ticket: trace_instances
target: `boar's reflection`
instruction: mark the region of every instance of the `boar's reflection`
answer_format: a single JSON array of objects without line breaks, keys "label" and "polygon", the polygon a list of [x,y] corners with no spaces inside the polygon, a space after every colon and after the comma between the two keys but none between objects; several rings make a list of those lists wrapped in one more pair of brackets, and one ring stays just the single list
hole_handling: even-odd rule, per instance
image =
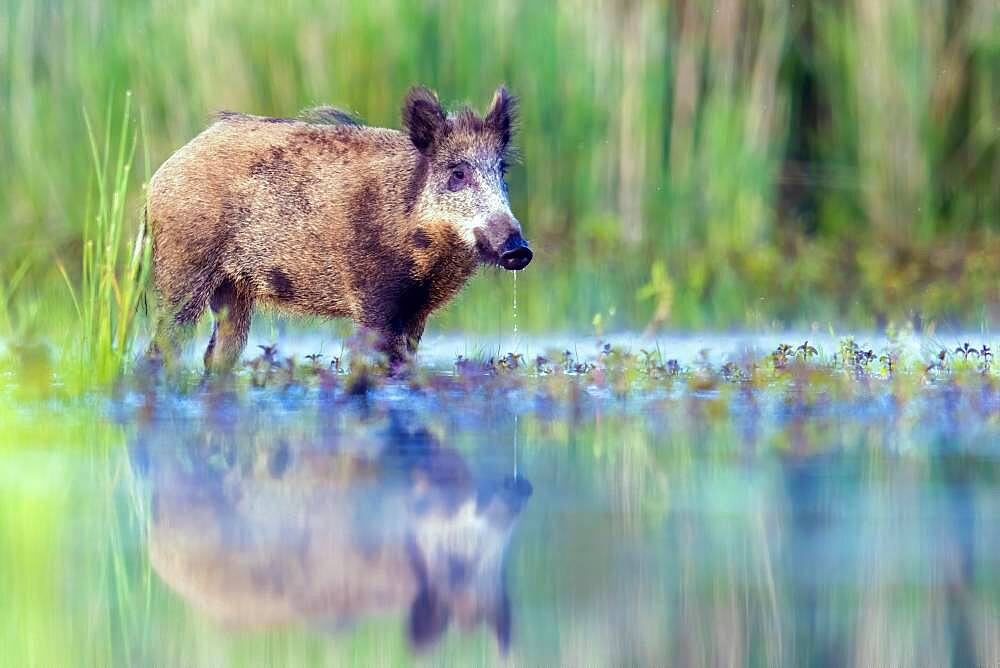
[{"label": "boar's reflection", "polygon": [[148,543],[150,560],[158,576],[192,605],[227,627],[268,627],[302,623],[338,630],[366,617],[404,613],[410,645],[417,650],[434,644],[452,622],[466,632],[488,623],[502,652],[510,642],[511,610],[504,575],[505,552],[517,517],[532,488],[524,477],[477,481],[460,452],[443,446],[425,429],[393,416],[387,431],[330,446],[281,441],[238,449],[228,458],[196,437],[196,447],[161,447],[164,435],[139,439],[137,448],[152,489]]}]

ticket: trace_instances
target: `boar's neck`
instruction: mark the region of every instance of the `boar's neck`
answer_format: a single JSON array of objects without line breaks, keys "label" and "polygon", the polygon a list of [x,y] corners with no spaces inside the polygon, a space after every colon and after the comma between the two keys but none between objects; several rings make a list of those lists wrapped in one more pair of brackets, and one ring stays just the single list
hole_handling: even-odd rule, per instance
[{"label": "boar's neck", "polygon": [[474,252],[466,246],[456,231],[441,222],[422,219],[416,204],[429,176],[430,164],[409,143],[409,139],[402,135],[406,145],[394,143],[390,146],[377,141],[351,176],[343,213],[347,224],[347,248],[351,256],[348,279],[370,311],[389,315],[394,322],[419,322],[453,296],[463,286],[475,269],[476,263]]}]

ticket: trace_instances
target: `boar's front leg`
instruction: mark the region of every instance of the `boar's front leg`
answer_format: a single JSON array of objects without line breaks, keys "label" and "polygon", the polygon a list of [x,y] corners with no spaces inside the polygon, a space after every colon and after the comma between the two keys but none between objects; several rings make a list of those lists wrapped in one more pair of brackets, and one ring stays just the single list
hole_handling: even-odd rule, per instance
[{"label": "boar's front leg", "polygon": [[378,333],[377,349],[386,355],[392,372],[399,370],[415,352],[423,333],[427,316],[428,288],[424,283],[408,283],[407,277],[391,274],[383,277],[381,281],[368,286],[367,293],[360,303],[354,318],[356,324]]},{"label": "boar's front leg", "polygon": [[378,348],[382,352],[387,355],[390,369],[395,370],[406,363],[416,352],[424,327],[423,322],[405,327],[402,331],[396,328],[383,329],[380,333]]},{"label": "boar's front leg", "polygon": [[422,337],[425,326],[426,318],[420,318],[412,320],[404,329],[404,334],[407,353],[409,353],[411,356],[415,354],[420,341]]},{"label": "boar's front leg", "polygon": [[370,323],[366,325],[379,334],[377,345],[378,350],[387,356],[390,369],[393,374],[406,364],[408,360],[415,354],[424,330],[426,318],[414,318],[402,323],[398,319],[388,323]]},{"label": "boar's front leg", "polygon": [[390,372],[394,372],[397,369],[405,365],[407,358],[406,353],[405,340],[403,336],[397,333],[389,332],[381,332],[378,349],[387,356],[389,365]]}]

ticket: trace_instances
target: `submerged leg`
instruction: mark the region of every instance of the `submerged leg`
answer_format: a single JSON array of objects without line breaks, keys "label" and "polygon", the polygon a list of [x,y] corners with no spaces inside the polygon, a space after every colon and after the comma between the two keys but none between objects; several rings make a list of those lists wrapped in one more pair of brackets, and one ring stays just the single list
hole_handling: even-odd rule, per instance
[{"label": "submerged leg", "polygon": [[239,286],[227,277],[211,296],[210,304],[215,320],[212,336],[204,356],[206,370],[213,372],[228,372],[235,366],[246,344],[251,322],[253,303],[252,297],[245,287]]}]

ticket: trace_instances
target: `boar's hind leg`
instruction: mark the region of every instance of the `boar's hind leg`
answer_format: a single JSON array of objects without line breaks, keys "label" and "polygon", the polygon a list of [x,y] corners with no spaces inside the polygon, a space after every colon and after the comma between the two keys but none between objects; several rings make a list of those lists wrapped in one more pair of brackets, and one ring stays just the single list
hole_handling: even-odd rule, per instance
[{"label": "boar's hind leg", "polygon": [[193,336],[196,323],[204,311],[208,298],[208,290],[197,288],[177,296],[161,288],[161,301],[155,329],[155,333],[147,354],[152,357],[162,357],[169,365],[176,363],[184,346]]},{"label": "boar's hind leg", "polygon": [[211,338],[204,357],[205,365],[209,371],[226,372],[232,369],[238,360],[246,344],[251,322],[253,299],[246,287],[227,278],[212,294],[210,304],[215,321]]}]

